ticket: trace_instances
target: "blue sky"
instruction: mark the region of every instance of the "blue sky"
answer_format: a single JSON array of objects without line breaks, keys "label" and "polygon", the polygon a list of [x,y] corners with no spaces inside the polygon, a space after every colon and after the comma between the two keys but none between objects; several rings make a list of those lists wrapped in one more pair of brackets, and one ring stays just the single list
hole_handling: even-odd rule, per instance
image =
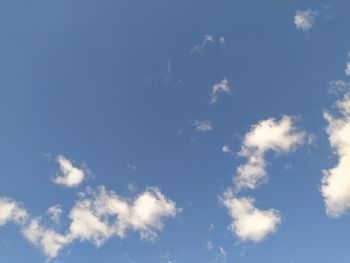
[{"label": "blue sky", "polygon": [[0,164],[0,262],[93,262],[182,263],[193,262],[224,263],[289,262],[349,263],[350,258],[348,251],[350,216],[350,71],[349,0],[311,1],[155,0],[151,1],[111,0],[98,1],[88,0],[3,0],[0,4]]}]

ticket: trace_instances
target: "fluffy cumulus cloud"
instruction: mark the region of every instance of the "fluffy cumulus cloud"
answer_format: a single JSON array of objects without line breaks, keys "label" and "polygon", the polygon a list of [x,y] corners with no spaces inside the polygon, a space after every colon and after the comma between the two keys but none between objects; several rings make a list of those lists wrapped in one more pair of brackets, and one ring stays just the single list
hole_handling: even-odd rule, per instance
[{"label": "fluffy cumulus cloud", "polygon": [[62,234],[56,232],[54,228],[46,227],[44,226],[39,218],[35,218],[30,220],[23,228],[23,233],[26,239],[36,246],[42,249],[45,255],[49,258],[53,258],[57,256],[63,247],[64,247],[73,241],[70,237],[70,235]]},{"label": "fluffy cumulus cloud", "polygon": [[294,150],[305,141],[306,133],[297,129],[294,118],[289,116],[284,116],[279,120],[271,118],[259,122],[252,126],[250,131],[244,136],[241,147],[238,155],[247,159],[247,162],[237,167],[236,175],[234,179],[234,187],[224,192],[220,199],[221,203],[227,208],[229,216],[233,219],[229,227],[236,235],[240,240],[257,242],[265,239],[268,235],[276,232],[281,222],[280,212],[274,209],[262,210],[255,207],[255,199],[248,197],[236,197],[242,189],[254,189],[267,179],[267,173],[266,169],[267,163],[265,159],[267,153],[271,152],[279,154],[288,153]]},{"label": "fluffy cumulus cloud", "polygon": [[251,130],[244,137],[239,156],[246,158],[247,162],[241,165],[237,168],[237,174],[234,180],[237,188],[239,190],[246,188],[255,189],[259,183],[263,182],[267,177],[265,156],[267,152],[283,153],[287,153],[294,150],[298,146],[304,142],[305,137],[305,133],[298,130],[295,126],[294,119],[289,116],[283,116],[280,121],[271,118],[263,120],[252,126]]},{"label": "fluffy cumulus cloud", "polygon": [[204,132],[211,131],[212,129],[212,122],[207,120],[206,121],[194,120],[196,121],[192,121],[191,123],[195,128],[198,131]]},{"label": "fluffy cumulus cloud", "polygon": [[306,32],[310,30],[313,26],[314,25],[314,21],[318,14],[318,12],[310,9],[306,10],[301,11],[301,10],[296,11],[296,13],[294,17],[294,23],[297,29],[300,29]]},{"label": "fluffy cumulus cloud", "polygon": [[20,224],[24,222],[27,219],[28,215],[27,211],[18,204],[18,203],[11,199],[4,197],[5,198],[0,198],[0,226],[4,225],[9,222],[12,222]]},{"label": "fluffy cumulus cloud", "polygon": [[53,182],[59,185],[72,188],[72,187],[76,187],[82,183],[85,178],[86,174],[84,170],[85,169],[80,169],[74,166],[73,166],[72,162],[61,155],[59,155],[56,159],[59,165],[61,173],[57,174],[55,178],[53,178]]},{"label": "fluffy cumulus cloud", "polygon": [[61,207],[57,206],[51,207],[48,211],[48,213],[56,223],[50,226],[47,222],[43,222],[42,218],[33,218],[15,202],[7,198],[0,199],[0,225],[3,225],[10,221],[18,224],[21,228],[24,237],[33,244],[41,249],[48,258],[53,258],[57,256],[62,249],[75,241],[87,241],[92,243],[98,247],[111,238],[115,237],[124,238],[129,230],[137,231],[142,239],[153,240],[157,237],[159,232],[163,229],[165,220],[170,217],[175,217],[179,210],[176,208],[176,204],[164,196],[158,188],[150,188],[148,189],[131,200],[124,199],[112,191],[108,191],[105,187],[101,187],[96,190],[88,189],[74,205],[69,214],[70,223],[68,229],[64,232],[57,231],[60,227],[58,218],[62,212]]},{"label": "fluffy cumulus cloud", "polygon": [[221,200],[224,206],[228,209],[230,217],[234,220],[233,221],[229,228],[243,241],[252,241],[256,242],[264,239],[270,234],[276,232],[278,227],[281,222],[281,218],[279,212],[273,209],[267,210],[261,210],[255,207],[255,200],[252,198],[236,198],[232,191],[226,191]]},{"label": "fluffy cumulus cloud", "polygon": [[227,79],[225,78],[220,82],[213,85],[211,95],[211,99],[210,104],[213,104],[217,102],[219,98],[219,94],[224,93],[228,94],[231,92],[231,88]]},{"label": "fluffy cumulus cloud", "polygon": [[108,239],[113,236],[124,237],[129,229],[139,232],[142,239],[153,239],[157,237],[157,233],[162,230],[164,225],[163,220],[168,217],[174,217],[177,212],[176,206],[174,202],[165,198],[158,188],[151,188],[139,195],[133,201],[124,200],[113,192],[107,190],[101,186],[97,192],[90,190],[87,196],[77,202],[70,214],[71,222],[70,231],[75,238],[82,240],[88,240],[98,246]]},{"label": "fluffy cumulus cloud", "polygon": [[350,95],[348,92],[342,100],[337,101],[336,105],[340,113],[341,117],[335,117],[328,112],[325,112],[324,116],[328,123],[327,133],[328,133],[330,143],[334,151],[338,158],[337,164],[333,168],[323,171],[324,175],[323,180],[322,178],[321,192],[325,201],[326,211],[328,215],[336,217],[341,216],[346,210],[350,208]]}]

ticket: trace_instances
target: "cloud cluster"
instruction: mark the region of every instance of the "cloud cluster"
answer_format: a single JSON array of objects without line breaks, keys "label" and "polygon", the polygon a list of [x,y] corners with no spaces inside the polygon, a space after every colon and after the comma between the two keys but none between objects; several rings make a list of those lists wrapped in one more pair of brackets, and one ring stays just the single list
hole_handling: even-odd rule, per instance
[{"label": "cloud cluster", "polygon": [[338,158],[338,161],[335,167],[323,171],[324,175],[322,179],[321,192],[325,201],[326,211],[329,216],[337,217],[343,214],[346,210],[350,208],[350,95],[348,92],[342,100],[337,101],[336,105],[340,113],[340,117],[335,117],[328,112],[324,112],[324,116],[328,123],[327,133],[328,133],[330,143],[334,151]]},{"label": "cloud cluster", "polygon": [[313,26],[314,25],[314,21],[318,14],[318,12],[310,9],[309,9],[302,11],[300,10],[296,11],[296,13],[294,17],[294,23],[297,29],[300,29],[306,32],[310,30]]},{"label": "cloud cluster", "polygon": [[[68,228],[65,232],[61,233],[57,230],[61,226],[53,225],[49,226],[40,218],[35,218],[30,216],[25,209],[21,208],[15,201],[5,198],[0,199],[0,226],[9,222],[13,222],[19,225],[25,238],[33,244],[41,249],[48,258],[53,258],[57,256],[62,249],[75,241],[87,241],[92,243],[98,247],[111,238],[115,237],[124,238],[129,230],[137,231],[140,235],[141,239],[150,240],[157,238],[159,232],[163,230],[165,218],[174,217],[178,211],[174,202],[166,198],[158,188],[149,188],[131,200],[124,199],[112,191],[108,191],[105,187],[99,187],[96,191],[89,188],[75,203],[69,214],[70,223]],[[58,219],[62,212],[60,206],[54,206],[47,211],[52,217],[55,223],[60,223]]]},{"label": "cloud cluster", "polygon": [[247,162],[237,167],[236,175],[234,179],[234,189],[227,190],[222,196],[220,200],[223,205],[228,209],[229,214],[233,221],[229,227],[242,241],[251,241],[255,242],[263,240],[270,234],[276,232],[281,221],[280,212],[274,209],[262,210],[255,207],[255,199],[248,197],[241,198],[236,196],[242,189],[254,189],[267,179],[267,173],[266,169],[267,163],[265,159],[267,153],[271,152],[279,154],[288,153],[294,150],[305,141],[305,132],[297,130],[293,118],[289,116],[283,116],[279,121],[273,118],[263,120],[252,126],[250,131],[244,136],[241,147],[238,155],[247,159]]},{"label": "cloud cluster", "polygon": [[213,85],[211,95],[211,99],[210,104],[213,104],[217,102],[219,98],[219,94],[221,93],[225,93],[228,94],[231,92],[231,88],[227,79],[225,78],[220,82]]},{"label": "cloud cluster", "polygon": [[100,187],[97,192],[89,190],[87,196],[78,201],[71,211],[70,216],[72,222],[70,226],[70,232],[76,238],[82,240],[88,240],[98,246],[102,244],[112,236],[117,236],[123,239],[129,229],[139,232],[142,239],[152,240],[157,237],[157,232],[162,230],[163,226],[163,219],[169,217],[174,217],[177,212],[176,206],[174,202],[165,198],[158,188],[150,188],[138,196],[131,202],[120,197],[115,193],[111,191],[107,191],[104,187]]},{"label": "cloud cluster", "polygon": [[261,182],[265,181],[267,176],[265,156],[267,152],[284,153],[292,152],[295,148],[303,143],[305,138],[305,133],[296,129],[293,118],[289,116],[283,116],[279,122],[273,118],[263,120],[252,126],[251,130],[245,136],[239,153],[239,156],[246,158],[247,162],[237,168],[237,175],[235,179],[235,184],[238,190],[245,189],[243,188],[255,189]]},{"label": "cloud cluster", "polygon": [[278,227],[281,222],[281,218],[279,212],[273,209],[265,210],[261,210],[255,207],[255,200],[252,198],[237,198],[232,191],[226,191],[222,198],[222,202],[229,212],[230,217],[234,220],[230,226],[230,228],[242,241],[255,241],[255,242],[263,240],[266,236],[272,233],[276,232]]},{"label": "cloud cluster", "polygon": [[58,155],[56,159],[58,163],[60,168],[61,174],[57,174],[56,177],[51,180],[56,184],[71,188],[79,186],[84,180],[87,173],[83,170],[73,166],[72,162],[61,155]]}]

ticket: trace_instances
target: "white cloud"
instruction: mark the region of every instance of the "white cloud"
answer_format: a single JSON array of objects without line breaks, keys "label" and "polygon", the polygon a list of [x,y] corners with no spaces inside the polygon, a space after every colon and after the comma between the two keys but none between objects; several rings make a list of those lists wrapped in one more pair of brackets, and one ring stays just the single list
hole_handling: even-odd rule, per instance
[{"label": "white cloud", "polygon": [[219,98],[218,95],[218,94],[223,93],[229,94],[231,91],[231,89],[227,79],[225,78],[219,83],[214,84],[212,88],[211,97],[210,105],[211,104],[213,104],[217,102]]},{"label": "white cloud", "polygon": [[80,184],[82,183],[85,178],[86,174],[84,170],[73,166],[72,162],[61,155],[59,155],[56,159],[60,167],[61,173],[61,174],[56,175],[56,177],[52,179],[54,183],[67,187],[76,187]]},{"label": "white cloud", "polygon": [[214,42],[214,38],[213,36],[209,34],[205,34],[203,37],[202,43],[195,46],[191,52],[192,55],[195,52],[199,52],[203,49],[205,48],[208,43],[212,43]]},{"label": "white cloud", "polygon": [[205,246],[208,251],[212,251],[213,249],[213,243],[211,241],[207,241],[205,244]]},{"label": "white cloud", "polygon": [[127,187],[128,187],[129,192],[134,193],[138,190],[138,186],[134,183],[129,183]]},{"label": "white cloud", "polygon": [[27,211],[23,208],[16,202],[11,199],[4,197],[5,198],[0,198],[0,226],[7,224],[8,222],[12,222],[20,224],[24,222],[27,219],[28,215]]},{"label": "white cloud", "polygon": [[345,73],[347,76],[350,76],[350,62],[347,62],[346,64]]},{"label": "white cloud", "polygon": [[191,124],[195,127],[197,131],[203,131],[201,132],[211,131],[212,129],[212,122],[207,120],[206,121],[202,121],[196,120],[194,121],[192,121]]},{"label": "white cloud", "polygon": [[220,262],[223,263],[227,262],[227,254],[224,248],[220,246],[219,251],[218,261],[216,262]]},{"label": "white cloud", "polygon": [[132,200],[127,200],[120,197],[115,193],[111,191],[107,191],[105,187],[99,187],[97,191],[88,188],[87,193],[82,193],[80,198],[71,210],[69,216],[70,220],[69,229],[64,233],[58,233],[56,229],[62,211],[60,206],[55,206],[48,209],[48,212],[55,224],[54,226],[50,226],[40,218],[31,218],[25,210],[21,208],[17,203],[9,199],[5,198],[0,199],[0,226],[10,222],[14,222],[20,226],[26,239],[36,246],[40,248],[49,259],[56,257],[62,249],[77,240],[84,241],[88,241],[99,247],[107,240],[114,237],[124,238],[129,230],[139,232],[141,239],[154,240],[163,229],[165,219],[175,216],[180,210],[176,208],[176,204],[164,196],[158,188],[149,188],[145,191],[137,196]]},{"label": "white cloud", "polygon": [[228,145],[224,145],[222,148],[222,151],[226,153],[232,152],[231,151],[231,150],[229,146]]},{"label": "white cloud", "polygon": [[255,202],[254,198],[239,198],[235,197],[231,190],[227,190],[224,194],[221,200],[224,205],[228,210],[229,214],[233,221],[229,228],[243,241],[252,241],[256,242],[264,239],[270,234],[276,232],[278,227],[281,222],[281,218],[279,212],[273,209],[267,210],[260,210],[254,206]]},{"label": "white cloud", "polygon": [[89,190],[87,195],[76,203],[70,214],[71,221],[70,228],[70,233],[74,239],[87,240],[98,246],[102,245],[105,241],[114,236],[122,238],[126,237],[126,232],[130,229],[139,232],[142,239],[154,240],[157,236],[157,233],[163,229],[164,224],[163,220],[168,217],[174,217],[178,211],[174,202],[165,198],[158,188],[150,188],[138,196],[131,202],[120,197],[112,191],[107,191],[104,187],[100,187],[97,192]]},{"label": "white cloud", "polygon": [[297,130],[294,124],[293,118],[289,116],[283,116],[280,121],[276,121],[275,119],[271,118],[263,120],[252,126],[251,130],[245,135],[239,154],[239,156],[247,158],[247,162],[237,168],[237,175],[234,180],[237,188],[239,190],[246,188],[255,189],[257,185],[267,179],[265,154],[270,151],[277,153],[287,153],[294,150],[298,146],[304,142],[305,137],[305,133]]},{"label": "white cloud", "polygon": [[61,215],[63,211],[62,210],[61,206],[60,205],[56,205],[51,207],[47,210],[47,214],[51,217],[51,219],[54,223],[59,224],[60,222]]},{"label": "white cloud", "polygon": [[220,37],[219,40],[220,45],[224,46],[225,44],[225,38],[224,37]]},{"label": "white cloud", "polygon": [[133,172],[136,172],[136,168],[137,169],[135,165],[127,163],[126,166],[128,168]]},{"label": "white cloud", "polygon": [[342,116],[338,118],[332,116],[329,112],[325,112],[324,116],[328,123],[327,133],[328,133],[330,143],[335,153],[338,157],[338,161],[335,167],[323,171],[324,175],[322,181],[321,192],[324,198],[326,207],[326,211],[329,216],[337,217],[342,215],[346,210],[350,208],[350,132],[350,94],[346,94],[342,100],[337,101],[336,105]]},{"label": "white cloud", "polygon": [[310,9],[302,11],[299,10],[297,11],[294,17],[294,24],[295,24],[297,29],[300,29],[306,32],[310,30],[313,26],[314,25],[314,21],[318,14],[318,12]]},{"label": "white cloud", "polygon": [[216,37],[210,34],[204,34],[203,37],[202,42],[195,46],[194,47],[191,51],[190,54],[192,54],[196,52],[200,52],[204,50],[209,44],[217,46],[219,46],[222,48],[226,47],[225,46],[225,38],[224,36]]},{"label": "white cloud", "polygon": [[350,83],[343,80],[334,80],[330,82],[330,93],[337,94],[342,93],[342,94],[346,93],[350,91]]},{"label": "white cloud", "polygon": [[63,247],[74,241],[70,239],[69,235],[63,235],[58,233],[53,229],[42,226],[41,220],[37,218],[31,220],[23,229],[23,233],[27,240],[38,247],[41,248],[45,255],[49,258],[53,258],[57,256]]},{"label": "white cloud", "polygon": [[345,69],[344,71],[347,76],[350,76],[350,51],[348,54],[348,60],[346,64]]}]

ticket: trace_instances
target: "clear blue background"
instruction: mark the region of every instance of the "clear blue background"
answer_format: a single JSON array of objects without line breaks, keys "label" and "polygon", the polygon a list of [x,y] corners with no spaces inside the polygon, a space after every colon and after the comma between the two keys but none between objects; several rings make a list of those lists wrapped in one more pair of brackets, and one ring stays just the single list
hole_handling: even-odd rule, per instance
[{"label": "clear blue background", "polygon": [[[1,0],[0,6],[0,196],[8,196],[22,202],[34,216],[43,215],[48,207],[60,203],[67,215],[79,191],[85,187],[103,185],[123,196],[128,196],[127,183],[136,183],[141,191],[148,186],[159,186],[164,194],[185,210],[174,220],[168,220],[164,231],[155,244],[140,241],[137,233],[130,233],[125,240],[113,239],[97,250],[89,243],[74,243],[53,262],[134,262],[147,263],[166,262],[165,255],[175,262],[214,262],[220,245],[228,252],[228,262],[253,263],[259,262],[322,263],[349,263],[350,219],[348,214],[337,220],[325,216],[323,201],[318,189],[322,175],[321,169],[332,167],[336,161],[328,145],[322,113],[336,98],[328,93],[330,80],[344,77],[344,68],[350,45],[350,2],[345,0],[326,1],[178,0],[157,0],[145,1],[123,0]],[[253,123],[272,116],[278,118],[283,114],[301,115],[299,126],[317,135],[315,146],[304,147],[293,154],[276,158],[269,156],[270,181],[256,191],[245,193],[257,198],[257,207],[280,209],[284,221],[276,234],[259,244],[241,243],[227,229],[230,220],[225,209],[219,205],[217,197],[231,182],[236,166],[244,161],[221,152],[222,145],[229,143],[234,152],[238,152],[241,139]],[[23,239],[15,225],[8,225],[0,229],[0,261],[8,263],[21,262],[44,262],[45,258],[41,252]],[[50,182],[50,178],[57,170],[57,165],[45,154],[62,154],[78,163],[86,162],[95,176],[76,191],[62,188]],[[293,17],[296,10],[309,8],[320,10],[315,25],[307,34],[295,28]],[[232,96],[223,96],[217,104],[209,106],[211,86],[226,77],[233,88]],[[225,49],[216,44],[209,44],[200,52],[189,54],[194,46],[201,43],[204,33],[226,38]],[[213,121],[213,132],[197,133],[188,122],[195,119]],[[213,252],[207,251],[204,244],[210,239],[214,245]],[[137,166],[134,172],[127,167],[128,163]],[[169,61],[171,65],[171,75],[167,74]],[[208,230],[210,224],[216,225],[212,231]]]}]

